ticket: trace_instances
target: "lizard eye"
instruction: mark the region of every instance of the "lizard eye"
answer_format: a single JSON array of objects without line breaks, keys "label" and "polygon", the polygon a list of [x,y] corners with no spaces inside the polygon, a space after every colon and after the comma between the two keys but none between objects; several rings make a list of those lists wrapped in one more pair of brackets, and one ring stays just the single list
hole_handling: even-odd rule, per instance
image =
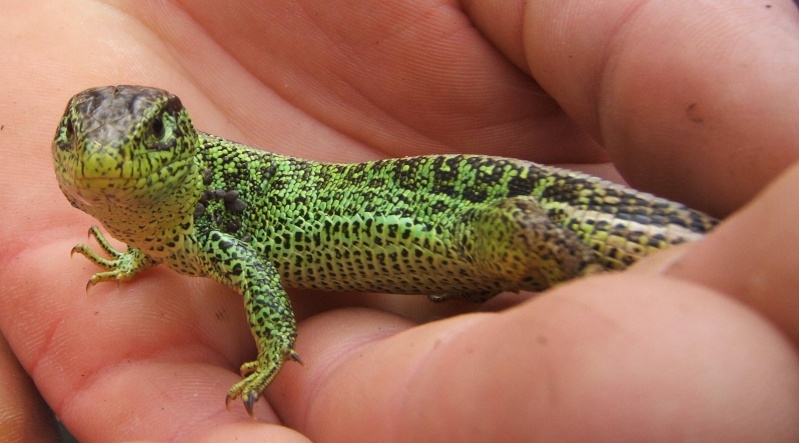
[{"label": "lizard eye", "polygon": [[150,131],[153,136],[159,140],[163,139],[165,131],[164,124],[163,120],[161,115],[158,115],[151,120],[150,125]]},{"label": "lizard eye", "polygon": [[166,126],[170,121],[171,116],[165,112],[161,114],[153,117],[149,124],[150,135],[151,135],[154,142],[150,145],[153,150],[160,151],[167,151],[172,149],[176,143],[174,131],[167,131]]}]

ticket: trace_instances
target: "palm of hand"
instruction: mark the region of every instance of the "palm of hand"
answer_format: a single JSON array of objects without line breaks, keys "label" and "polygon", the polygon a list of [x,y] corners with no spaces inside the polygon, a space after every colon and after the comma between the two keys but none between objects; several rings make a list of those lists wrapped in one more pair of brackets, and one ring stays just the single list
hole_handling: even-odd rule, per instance
[{"label": "palm of hand", "polygon": [[[50,32],[43,39],[59,51],[36,55],[61,68],[57,88],[51,77],[33,80],[46,92],[34,96],[30,85],[8,82],[1,86],[43,113],[15,114],[16,128],[1,148],[19,167],[1,176],[6,189],[27,189],[9,196],[1,284],[8,289],[0,301],[1,330],[49,403],[79,437],[89,439],[100,429],[108,439],[139,437],[162,438],[272,432],[283,437],[298,438],[285,428],[253,428],[240,405],[227,414],[223,395],[238,378],[237,365],[252,357],[253,347],[239,297],[210,281],[184,278],[162,267],[148,271],[128,285],[102,284],[83,295],[84,281],[97,269],[66,254],[93,220],[70,208],[57,191],[47,151],[57,116],[68,96],[84,87],[112,83],[145,83],[179,92],[200,129],[280,152],[322,160],[350,161],[452,150],[529,158],[542,162],[595,163],[606,156],[580,127],[596,133],[588,110],[576,105],[569,113],[582,118],[579,127],[525,74],[536,44],[509,43],[499,26],[484,25],[485,39],[460,11],[432,4],[425,8],[372,7],[368,18],[332,2],[260,6],[241,3],[225,12],[209,8],[155,10],[140,6],[130,15],[114,9],[67,11],[43,8],[35,18]],[[656,264],[669,262],[665,254],[648,269],[580,282],[498,314],[474,314],[415,327],[411,322],[374,309],[334,310],[301,323],[299,348],[308,368],[287,366],[268,392],[257,413],[262,421],[286,424],[310,436],[393,433],[394,437],[418,433],[475,438],[474,429],[529,437],[533,427],[543,436],[566,435],[559,425],[543,426],[553,416],[579,417],[587,435],[617,437],[627,420],[648,423],[634,432],[659,430],[649,413],[655,397],[694,405],[729,404],[729,412],[747,402],[762,415],[773,409],[790,410],[797,384],[795,352],[761,318],[703,286],[662,276]],[[482,307],[428,304],[422,300],[295,293],[294,302],[300,318],[335,307],[408,303],[396,309],[426,319]],[[770,389],[742,383],[751,368],[740,359],[760,363],[758,380],[773,380]],[[541,65],[534,65],[550,92],[562,90]],[[82,21],[91,23],[87,32],[66,25]],[[611,421],[620,425],[606,434],[595,433]],[[627,94],[629,102],[645,102],[646,94]],[[676,411],[666,422],[687,418],[688,411]],[[584,413],[596,404],[604,405],[595,416]],[[480,11],[472,11],[475,22],[482,23]],[[711,389],[701,381],[715,376]]]}]

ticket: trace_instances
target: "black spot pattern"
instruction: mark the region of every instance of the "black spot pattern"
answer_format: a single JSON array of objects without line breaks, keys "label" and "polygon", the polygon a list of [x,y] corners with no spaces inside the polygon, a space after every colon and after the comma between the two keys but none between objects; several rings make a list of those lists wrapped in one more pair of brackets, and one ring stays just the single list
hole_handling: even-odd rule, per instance
[{"label": "black spot pattern", "polygon": [[502,291],[541,290],[565,280],[601,270],[623,268],[654,250],[702,237],[717,221],[681,205],[579,173],[511,159],[469,155],[447,155],[393,159],[355,164],[326,164],[278,155],[195,131],[178,97],[154,88],[119,86],[88,90],[73,97],[57,130],[52,151],[60,187],[72,204],[102,221],[111,234],[131,246],[129,252],[117,252],[97,233],[93,234],[112,259],[104,259],[83,245],[75,249],[109,271],[96,274],[91,282],[133,277],[140,270],[160,262],[186,274],[208,276],[242,293],[259,350],[259,359],[241,366],[246,378],[231,389],[227,399],[241,397],[250,413],[254,402],[286,359],[300,360],[293,349],[296,334],[293,315],[283,285],[330,290],[426,294],[436,301],[457,297],[480,302]]}]

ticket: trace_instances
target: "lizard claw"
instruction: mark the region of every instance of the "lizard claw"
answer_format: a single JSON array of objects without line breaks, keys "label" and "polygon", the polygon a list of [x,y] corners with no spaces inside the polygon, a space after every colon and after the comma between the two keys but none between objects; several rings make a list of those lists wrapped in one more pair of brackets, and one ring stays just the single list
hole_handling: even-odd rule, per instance
[{"label": "lizard claw", "polygon": [[257,419],[253,411],[255,401],[260,397],[253,392],[251,392],[243,401],[246,410],[247,410],[248,414],[253,420]]},{"label": "lizard claw", "polygon": [[157,263],[138,248],[129,248],[126,252],[119,251],[112,246],[97,227],[93,226],[89,231],[88,236],[94,238],[104,252],[112,258],[103,257],[87,245],[83,243],[78,244],[71,249],[70,255],[77,253],[85,257],[106,271],[93,274],[86,285],[86,291],[97,283],[115,280],[119,282],[131,280],[137,273]]},{"label": "lizard claw", "polygon": [[[250,392],[249,395],[243,396],[242,399],[246,410],[251,419],[258,420],[254,413],[254,405],[256,400],[257,402],[258,396],[254,392]],[[226,399],[226,409],[230,412],[230,408],[231,402],[236,399],[237,395],[231,392],[227,394]]]},{"label": "lizard claw", "polygon": [[299,355],[293,350],[291,350],[289,354],[289,356],[290,358],[304,367],[305,367],[304,363],[301,359]]},{"label": "lizard claw", "polygon": [[244,379],[235,384],[229,391],[226,397],[226,407],[230,412],[230,407],[231,401],[240,397],[249,415],[252,419],[256,419],[253,409],[255,404],[263,392],[277,374],[283,362],[287,359],[291,359],[301,364],[303,364],[298,354],[292,348],[282,355],[281,359],[276,363],[271,363],[268,359],[261,360],[261,359],[245,363],[240,367],[240,372]]}]

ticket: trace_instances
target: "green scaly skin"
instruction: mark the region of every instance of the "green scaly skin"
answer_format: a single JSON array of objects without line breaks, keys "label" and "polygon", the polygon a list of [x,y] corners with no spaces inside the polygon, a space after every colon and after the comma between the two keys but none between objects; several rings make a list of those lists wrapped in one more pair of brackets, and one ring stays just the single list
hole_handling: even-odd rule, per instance
[{"label": "green scaly skin", "polygon": [[74,249],[107,271],[92,275],[89,285],[108,280],[128,280],[147,267],[162,263],[183,274],[210,277],[243,294],[250,326],[258,347],[258,359],[241,366],[243,380],[232,387],[226,400],[241,397],[251,416],[253,405],[287,359],[300,360],[294,350],[296,334],[294,315],[283,286],[338,291],[362,291],[428,295],[436,301],[452,297],[481,302],[503,291],[542,290],[569,279],[607,269],[621,269],[653,251],[700,238],[717,223],[715,219],[683,206],[584,174],[513,159],[471,155],[425,156],[349,164],[320,163],[266,152],[196,131],[179,99],[166,91],[136,86],[91,88],[72,97],[57,130],[52,150],[59,187],[73,205],[98,219],[112,236],[128,244],[127,252],[115,251],[96,227],[90,231],[110,259],[79,243]]}]

